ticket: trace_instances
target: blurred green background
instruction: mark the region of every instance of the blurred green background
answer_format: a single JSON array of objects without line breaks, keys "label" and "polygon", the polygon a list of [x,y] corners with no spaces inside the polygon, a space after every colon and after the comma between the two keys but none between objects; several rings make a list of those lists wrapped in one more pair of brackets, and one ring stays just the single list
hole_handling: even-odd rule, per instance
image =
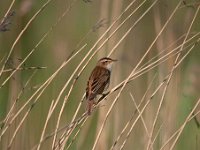
[{"label": "blurred green background", "polygon": [[[102,41],[97,44],[90,56],[101,44],[119,25],[128,16],[137,9],[140,4],[144,3],[103,46],[92,59],[83,71],[74,86],[65,107],[61,118],[59,127],[62,127],[71,122],[72,118],[85,91],[88,77],[97,60],[100,58],[108,55],[113,47],[117,44],[127,31],[145,12],[153,4],[154,0],[149,0],[145,1],[139,0],[134,1],[128,0],[94,0],[90,1],[76,0],[57,0],[47,1],[25,0],[16,1],[6,0],[0,0],[0,14],[1,24],[8,9],[12,2],[14,3],[10,11],[14,13],[7,20],[6,31],[0,31],[0,69],[4,66],[4,71],[0,76],[0,84],[2,85],[11,72],[6,72],[5,70],[16,68],[31,51],[35,47],[34,51],[21,67],[24,68],[37,67],[32,69],[17,71],[0,89],[0,115],[1,127],[0,149],[11,149],[16,150],[31,149],[39,142],[51,102],[56,100],[63,87],[70,77],[76,68],[85,57],[93,46],[109,27],[131,2],[131,6],[105,36]],[[120,60],[113,67],[110,89],[111,89],[125,79],[140,60],[162,28],[177,5],[180,1],[180,6],[171,20],[148,54],[143,64],[161,52],[165,54],[169,53],[172,49],[180,45],[184,38],[170,47],[180,36],[186,34],[194,16],[199,7],[200,1],[196,0],[187,0],[183,1],[173,0],[159,0],[136,25],[115,50],[110,57]],[[199,98],[200,84],[200,53],[198,40],[199,35],[190,41],[191,44],[197,42],[195,46],[175,71],[173,75],[167,90],[153,135],[154,138],[158,134],[152,149],[158,150],[177,129],[181,126]],[[129,94],[132,93],[137,104],[139,104],[147,89],[151,84],[151,88],[145,98],[145,102],[149,99],[151,95],[160,83],[162,83],[166,76],[171,71],[176,57],[174,56],[163,63],[132,81],[126,86],[108,118],[96,147],[99,150],[105,150],[111,147],[128,121],[130,120],[136,109]],[[118,92],[118,91],[109,95],[107,99],[103,101],[99,108],[87,119],[80,132],[69,149],[76,150],[85,150],[92,149],[93,145],[106,114],[109,108]],[[5,133],[3,133],[5,127],[3,121],[14,103],[18,99],[11,116],[12,117],[29,99],[34,93],[59,67],[64,62],[73,54],[79,50],[84,44],[88,45],[64,67],[59,72],[53,80],[47,87],[41,95],[23,123],[16,135],[11,146],[9,144],[17,127],[24,116],[31,106],[36,97],[35,96],[26,107],[8,127]],[[193,118],[185,127],[174,149],[179,150],[186,150],[190,149],[195,150],[200,149],[200,132]],[[125,145],[124,149],[129,150],[136,149],[141,150],[146,148],[149,140],[141,119],[139,119]],[[146,123],[147,130],[151,131],[153,123],[163,91],[164,87],[159,90],[143,114],[143,117]],[[62,106],[63,100],[68,93],[74,80],[70,80],[69,84],[61,95],[59,102],[48,123],[45,135],[52,133],[55,129],[57,119]],[[17,42],[11,54],[6,63],[4,63],[15,41],[20,33],[31,19],[39,10],[40,12],[33,20]],[[199,12],[192,26],[189,37],[200,32],[200,13]],[[41,149],[50,149],[53,138],[49,138],[41,145]],[[124,134],[121,139],[117,144],[115,149],[119,149],[125,139],[126,139]],[[85,112],[86,104],[84,101],[78,114],[78,116]],[[78,129],[75,129],[66,144],[66,147],[70,142]],[[25,87],[27,80],[35,73],[29,84]],[[169,150],[173,140],[164,148]],[[79,71],[83,68],[84,64],[89,58],[88,56],[81,66]],[[182,53],[181,58],[190,49],[188,48]],[[18,95],[22,89],[23,91],[19,98]],[[197,112],[200,110],[200,106],[194,111]],[[46,69],[39,69],[38,67],[46,67]],[[43,5],[47,2],[49,2],[44,8]],[[37,45],[44,36],[46,37]],[[131,122],[136,118],[136,114]],[[200,119],[199,114],[196,119]],[[76,73],[73,79],[78,75]]]}]

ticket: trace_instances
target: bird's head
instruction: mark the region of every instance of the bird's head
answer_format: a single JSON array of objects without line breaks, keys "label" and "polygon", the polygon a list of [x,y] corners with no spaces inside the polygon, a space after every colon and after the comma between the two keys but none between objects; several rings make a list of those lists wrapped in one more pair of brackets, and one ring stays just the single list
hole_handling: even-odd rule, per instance
[{"label": "bird's head", "polygon": [[104,57],[99,60],[97,65],[101,67],[103,67],[111,71],[113,62],[114,62],[118,61],[116,59],[112,59],[107,57]]}]

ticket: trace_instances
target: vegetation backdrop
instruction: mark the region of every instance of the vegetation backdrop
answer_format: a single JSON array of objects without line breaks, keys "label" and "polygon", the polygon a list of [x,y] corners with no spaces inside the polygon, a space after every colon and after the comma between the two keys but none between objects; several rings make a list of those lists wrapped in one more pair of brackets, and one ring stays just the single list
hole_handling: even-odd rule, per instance
[{"label": "vegetation backdrop", "polygon": [[[48,149],[75,150],[110,150],[114,149],[137,150],[186,150],[190,149],[195,150],[200,149],[200,132],[199,125],[200,117],[199,113],[200,109],[200,45],[200,0],[194,0],[84,0],[45,0],[41,1],[31,0],[0,0],[0,150],[44,150]],[[86,112],[85,89],[89,75],[99,59],[106,56],[119,60],[113,67],[110,87],[103,95],[99,95],[96,100],[98,103],[89,117]]]}]

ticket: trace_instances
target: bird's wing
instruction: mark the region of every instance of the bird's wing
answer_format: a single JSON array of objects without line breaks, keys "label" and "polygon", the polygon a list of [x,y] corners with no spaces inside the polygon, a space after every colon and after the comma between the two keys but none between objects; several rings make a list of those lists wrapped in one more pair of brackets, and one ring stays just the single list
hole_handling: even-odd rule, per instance
[{"label": "bird's wing", "polygon": [[104,68],[100,67],[96,67],[92,72],[88,82],[88,86],[86,92],[86,97],[89,96],[89,99],[93,99],[98,94],[102,92],[103,92],[104,89],[109,82],[110,78],[110,71]]}]

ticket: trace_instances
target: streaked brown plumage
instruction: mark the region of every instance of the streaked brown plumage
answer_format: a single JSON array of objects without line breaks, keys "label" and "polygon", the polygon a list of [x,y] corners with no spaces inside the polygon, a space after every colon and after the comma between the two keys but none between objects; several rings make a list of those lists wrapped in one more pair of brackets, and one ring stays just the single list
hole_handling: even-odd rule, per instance
[{"label": "streaked brown plumage", "polygon": [[105,57],[101,59],[100,59],[97,64],[95,68],[93,70],[90,76],[87,84],[86,93],[87,107],[88,115],[90,115],[92,110],[92,108],[95,103],[94,98],[95,100],[96,96],[102,94],[104,91],[109,85],[110,81],[110,77],[112,65],[112,62],[116,61],[116,60],[109,58]]}]

